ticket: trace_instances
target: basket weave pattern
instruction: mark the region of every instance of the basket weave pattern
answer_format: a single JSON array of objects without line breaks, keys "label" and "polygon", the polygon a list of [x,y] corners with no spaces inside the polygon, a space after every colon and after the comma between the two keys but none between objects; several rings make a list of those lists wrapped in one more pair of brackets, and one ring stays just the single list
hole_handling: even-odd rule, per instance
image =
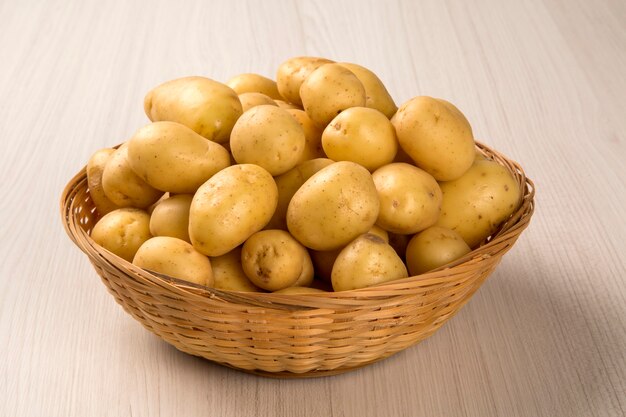
[{"label": "basket weave pattern", "polygon": [[383,359],[430,336],[465,304],[494,269],[528,224],[534,209],[534,186],[518,164],[479,143],[478,149],[511,171],[523,191],[523,199],[518,210],[482,245],[454,263],[425,274],[364,289],[334,293],[292,295],[264,293],[243,293],[218,290],[170,280],[142,270],[96,245],[88,235],[99,218],[88,192],[85,168],[66,185],[61,201],[61,213],[67,233],[74,242],[88,257],[110,292],[124,309],[147,328],[181,351],[232,367],[264,375],[284,377],[300,377],[336,374]]}]

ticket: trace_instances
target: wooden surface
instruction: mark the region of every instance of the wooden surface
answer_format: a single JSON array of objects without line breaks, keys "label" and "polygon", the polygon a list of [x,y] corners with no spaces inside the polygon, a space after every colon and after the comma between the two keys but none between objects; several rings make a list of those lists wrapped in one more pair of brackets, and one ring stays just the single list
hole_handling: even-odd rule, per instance
[{"label": "wooden surface", "polygon": [[[337,416],[623,416],[626,411],[626,223],[624,219],[626,200],[626,3],[620,0],[438,1],[205,1],[97,1],[0,2],[0,210],[1,273],[0,286],[0,416]],[[64,185],[96,149],[124,141],[147,121],[142,110],[143,94],[156,84],[175,77],[197,74],[224,81],[237,73],[255,71],[272,77],[279,63],[290,56],[307,54],[360,63],[378,72],[399,104],[414,95],[442,96],[458,105],[472,123],[476,137],[521,163],[537,186],[537,209],[531,225],[497,270],[463,310],[431,338],[380,363],[343,375],[312,380],[273,380],[248,375],[182,354],[143,329],[116,305],[85,258],[63,233],[57,203]]]}]

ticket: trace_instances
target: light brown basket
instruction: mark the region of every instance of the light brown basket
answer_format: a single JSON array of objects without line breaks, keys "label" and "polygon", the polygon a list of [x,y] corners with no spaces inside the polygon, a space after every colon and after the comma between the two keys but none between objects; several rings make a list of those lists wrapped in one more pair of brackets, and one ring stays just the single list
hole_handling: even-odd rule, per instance
[{"label": "light brown basket", "polygon": [[98,217],[88,192],[86,174],[84,168],[68,183],[61,198],[61,213],[67,233],[77,246],[86,254],[109,291],[124,309],[147,328],[181,351],[242,370],[267,376],[284,377],[306,377],[338,374],[385,358],[430,336],[463,306],[494,269],[528,224],[534,209],[534,185],[519,165],[482,144],[478,144],[478,149],[511,171],[523,190],[523,199],[519,209],[482,245],[461,259],[429,273],[368,288],[343,292],[298,295],[232,292],[197,286],[155,275],[136,267],[95,244],[89,234]]}]

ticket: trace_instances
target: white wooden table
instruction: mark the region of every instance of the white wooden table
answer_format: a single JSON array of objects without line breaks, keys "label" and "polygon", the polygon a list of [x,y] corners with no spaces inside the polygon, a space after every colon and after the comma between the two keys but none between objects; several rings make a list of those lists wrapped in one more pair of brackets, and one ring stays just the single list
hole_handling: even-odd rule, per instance
[{"label": "white wooden table", "polygon": [[[442,416],[623,416],[626,412],[626,34],[626,4],[623,0],[433,1],[123,1],[46,1],[0,1],[0,254],[0,416]],[[363,64],[379,74],[399,104],[416,94],[443,97],[459,105],[472,123],[476,137],[521,163],[537,186],[537,210],[529,229],[467,306],[430,339],[377,364],[339,376],[309,380],[273,380],[248,375],[180,353],[151,334],[123,312],[107,292],[87,260],[63,233],[57,203],[64,185],[96,149],[124,141],[147,121],[142,109],[143,94],[154,85],[179,76],[200,74],[223,81],[238,73],[251,71],[273,76],[279,63],[294,55],[314,55]]]}]

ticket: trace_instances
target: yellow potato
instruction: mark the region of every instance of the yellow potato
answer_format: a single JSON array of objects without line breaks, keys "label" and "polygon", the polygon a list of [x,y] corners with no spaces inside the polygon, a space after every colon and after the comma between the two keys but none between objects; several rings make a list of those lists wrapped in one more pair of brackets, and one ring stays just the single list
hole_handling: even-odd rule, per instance
[{"label": "yellow potato", "polygon": [[144,100],[144,111],[151,121],[171,121],[183,124],[209,140],[220,143],[228,141],[230,133],[236,121],[242,113],[242,107],[237,94],[229,87],[221,83],[204,77],[194,76],[176,79],[166,82],[156,87],[147,94]]},{"label": "yellow potato", "polygon": [[231,151],[236,161],[240,164],[255,164],[262,167],[275,176],[283,173],[294,167],[299,161],[305,145],[305,138],[303,130],[299,123],[285,110],[275,106],[261,105],[251,109],[241,116],[233,128],[230,140]]},{"label": "yellow potato", "polygon": [[345,67],[355,74],[355,75],[364,86],[366,93],[366,107],[376,109],[383,113],[387,118],[391,118],[397,110],[397,107],[393,99],[380,79],[373,72],[366,68],[356,64],[341,62],[340,65]]},{"label": "yellow potato", "polygon": [[305,273],[310,274],[310,280],[307,276],[303,276],[303,270],[310,261],[308,251],[288,233],[281,230],[264,230],[254,234],[247,239],[242,248],[241,257],[242,266],[246,275],[255,285],[266,290],[275,291],[292,286],[298,281],[312,281],[313,275],[312,267]]},{"label": "yellow potato", "polygon": [[125,144],[115,151],[110,157],[104,168],[102,175],[102,188],[107,198],[116,205],[120,207],[124,207],[147,208],[158,200],[163,194],[163,192],[154,188],[147,183],[133,171],[129,162],[128,155],[128,146]]},{"label": "yellow potato", "polygon": [[138,250],[133,260],[133,264],[144,269],[164,274],[169,276],[201,285],[208,286],[212,286],[214,281],[211,264],[208,258],[194,249],[193,246],[186,242],[177,238],[160,236],[162,237],[154,237],[144,242]]},{"label": "yellow potato", "polygon": [[195,194],[190,208],[189,231],[192,244],[200,252],[209,256],[220,256],[232,250],[241,244],[254,233],[260,230],[269,222],[276,208],[278,197],[276,185],[271,175],[265,170],[257,165],[247,164],[241,164],[228,167],[217,173],[201,186]]},{"label": "yellow potato", "polygon": [[313,282],[314,278],[314,268],[309,252],[303,246],[303,248],[306,253],[303,257],[303,265],[301,273],[296,281],[292,286],[299,287],[306,287],[310,286]]},{"label": "yellow potato", "polygon": [[152,212],[150,219],[150,231],[153,236],[165,236],[174,237],[186,241],[190,243],[189,230],[189,213],[193,195],[189,194],[178,194],[170,197],[158,203]]},{"label": "yellow potato", "polygon": [[411,276],[418,275],[434,269],[449,263],[469,253],[471,250],[459,234],[449,229],[437,226],[432,226],[415,235],[410,241],[406,250],[406,258],[407,266]]},{"label": "yellow potato", "polygon": [[325,58],[311,57],[304,56],[291,58],[280,65],[277,72],[277,77],[276,81],[278,90],[281,96],[289,102],[298,105],[302,106],[302,101],[300,97],[300,88],[305,79],[316,69],[322,65],[334,62]]},{"label": "yellow potato", "polygon": [[510,172],[504,167],[496,162],[487,160],[477,160],[470,169],[461,177],[456,180],[440,183],[443,196],[440,216],[435,225],[448,228],[457,232],[472,249],[498,229],[499,225],[509,217],[519,206],[521,199],[521,191],[519,185]]},{"label": "yellow potato", "polygon": [[176,193],[194,193],[196,189],[217,172],[230,165],[230,156],[227,150],[218,144],[207,140],[184,125],[174,122],[164,121],[152,123],[139,129],[128,142],[128,160],[132,169],[136,174],[153,187],[160,190]]},{"label": "yellow potato", "polygon": [[352,162],[343,161],[334,163],[320,170],[306,181],[294,195],[289,204],[287,212],[287,225],[290,232],[298,241],[307,247],[316,250],[329,250],[338,248],[348,243],[359,235],[368,231],[375,223],[379,210],[379,202],[374,183],[370,174],[366,169]]},{"label": "yellow potato", "polygon": [[258,74],[252,73],[244,73],[236,76],[227,81],[226,85],[233,89],[238,95],[246,93],[261,93],[273,99],[282,99],[277,88],[276,82],[268,78]]},{"label": "yellow potato", "polygon": [[97,151],[92,155],[88,162],[86,171],[88,181],[89,193],[100,216],[102,216],[118,208],[119,207],[109,200],[104,191],[102,185],[102,175],[106,164],[115,150],[111,148],[106,148]]},{"label": "yellow potato", "polygon": [[300,94],[304,109],[312,121],[319,126],[325,126],[342,111],[351,107],[364,107],[366,102],[366,95],[364,86],[353,73],[346,68],[336,64],[325,64],[314,71],[305,79],[300,89]]},{"label": "yellow potato", "polygon": [[442,100],[424,96],[418,96],[404,103],[390,121],[395,127],[400,146],[409,155],[416,165],[430,174],[438,181],[449,181],[458,178],[469,169],[475,157],[475,145],[471,127],[467,120],[458,109],[451,104]]},{"label": "yellow potato", "polygon": [[382,166],[392,162],[396,154],[398,146],[394,127],[384,114],[374,109],[363,107],[353,107],[343,111],[332,120],[324,130],[322,136],[322,144],[324,152],[331,159],[337,161],[350,161],[358,163],[370,171],[374,171]]},{"label": "yellow potato", "polygon": [[376,225],[374,225],[368,232],[368,233],[373,234],[380,237],[381,238],[387,243],[389,243],[389,235],[387,231]]},{"label": "yellow potato", "polygon": [[403,163],[394,163],[381,167],[372,174],[380,202],[380,212],[376,224],[387,231],[402,234],[413,234],[434,224],[439,217],[442,198],[441,189],[433,177],[426,172],[414,166]]},{"label": "yellow potato", "polygon": [[260,105],[267,105],[278,106],[274,100],[265,94],[254,92],[245,93],[239,94],[239,98],[242,105],[243,112],[247,111],[253,107]]},{"label": "yellow potato", "polygon": [[286,217],[288,206],[293,196],[300,187],[314,174],[323,168],[335,162],[326,158],[318,158],[302,162],[292,169],[281,175],[274,178],[278,191],[278,204],[272,218],[265,229],[276,229],[287,230]]},{"label": "yellow potato", "polygon": [[144,211],[139,209],[129,208],[120,208],[112,211],[102,217],[94,227],[91,233],[91,238],[99,245],[118,256],[131,263],[136,252],[143,243],[152,237],[149,230],[150,216]]},{"label": "yellow potato", "polygon": [[310,294],[320,293],[324,293],[328,292],[320,289],[302,286],[292,286],[294,287],[289,287],[276,291],[274,291],[274,293],[279,294]]},{"label": "yellow potato", "polygon": [[331,277],[333,289],[337,291],[342,291],[363,288],[389,281],[408,277],[408,273],[404,264],[393,248],[378,236],[370,234],[363,234],[348,244],[339,254],[334,264]]},{"label": "yellow potato", "polygon": [[231,291],[254,292],[262,291],[257,287],[248,279],[243,270],[241,263],[241,247],[238,247],[223,255],[216,257],[211,257],[210,260],[213,272],[214,280],[214,288]]},{"label": "yellow potato", "polygon": [[296,119],[303,129],[305,137],[305,146],[299,161],[302,162],[318,158],[323,158],[326,156],[322,148],[321,138],[322,136],[322,129],[315,125],[313,122],[303,110],[297,109],[287,109],[288,112]]},{"label": "yellow potato", "polygon": [[283,100],[274,100],[275,104],[279,107],[285,109],[290,109],[303,110],[301,107],[291,103],[287,102]]}]

